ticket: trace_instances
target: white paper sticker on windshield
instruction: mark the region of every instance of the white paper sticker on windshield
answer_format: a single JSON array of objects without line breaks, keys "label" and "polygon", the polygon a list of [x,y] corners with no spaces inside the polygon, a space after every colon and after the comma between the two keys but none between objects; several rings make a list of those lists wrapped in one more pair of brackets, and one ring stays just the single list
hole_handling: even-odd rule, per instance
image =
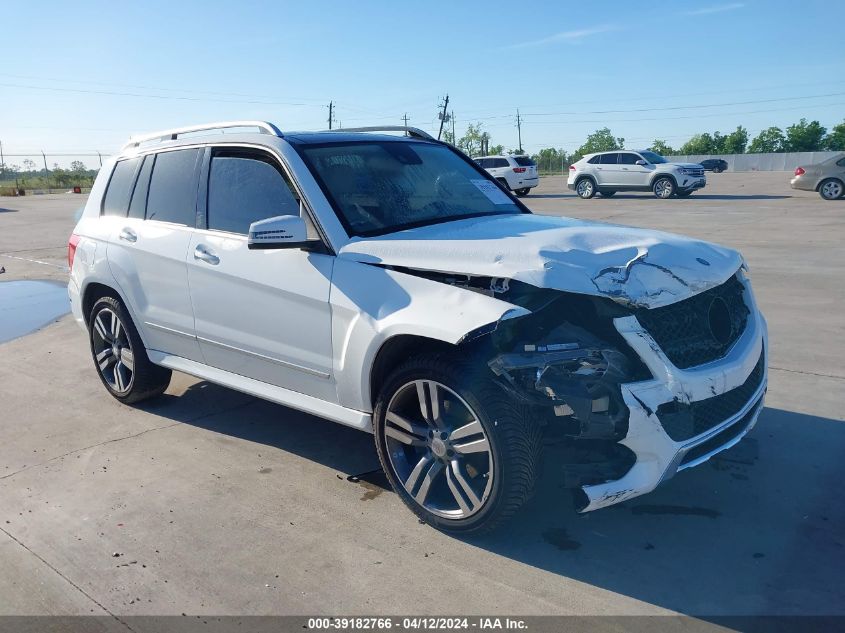
[{"label": "white paper sticker on windshield", "polygon": [[490,181],[481,179],[474,179],[470,181],[484,194],[485,194],[492,203],[497,205],[504,204],[512,204],[512,200],[494,183]]}]

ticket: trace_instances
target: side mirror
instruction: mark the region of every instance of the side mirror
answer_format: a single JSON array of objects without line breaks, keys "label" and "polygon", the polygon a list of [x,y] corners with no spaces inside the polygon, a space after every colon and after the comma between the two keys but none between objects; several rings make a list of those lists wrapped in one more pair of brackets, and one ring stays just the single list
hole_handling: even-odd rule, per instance
[{"label": "side mirror", "polygon": [[645,160],[641,159],[639,160],[637,160],[635,164],[639,166],[645,166],[648,164]]},{"label": "side mirror", "polygon": [[312,244],[318,240],[308,240],[305,221],[300,216],[284,215],[253,222],[249,227],[248,244],[248,249],[274,249],[301,248]]}]

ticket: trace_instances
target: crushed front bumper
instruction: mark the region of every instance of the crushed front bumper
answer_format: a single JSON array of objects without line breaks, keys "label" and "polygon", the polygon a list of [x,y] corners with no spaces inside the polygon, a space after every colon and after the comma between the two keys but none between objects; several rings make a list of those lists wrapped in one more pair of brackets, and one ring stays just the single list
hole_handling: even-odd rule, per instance
[{"label": "crushed front bumper", "polygon": [[[761,410],[767,385],[767,370],[765,366],[768,350],[767,323],[757,307],[746,280],[744,298],[750,312],[745,330],[725,356],[719,360],[687,369],[678,369],[666,356],[655,341],[634,316],[626,316],[613,320],[617,329],[654,375],[654,379],[621,385],[623,398],[630,411],[627,435],[618,442],[630,449],[636,457],[635,463],[622,478],[597,485],[582,486],[583,496],[579,511],[586,512],[606,507],[649,492],[678,472],[705,462],[714,455],[736,444],[753,428]],[[667,433],[658,415],[659,406],[669,403],[695,403],[719,396],[745,385],[758,363],[762,361],[762,376],[738,411],[695,436],[681,441],[674,441]]]}]

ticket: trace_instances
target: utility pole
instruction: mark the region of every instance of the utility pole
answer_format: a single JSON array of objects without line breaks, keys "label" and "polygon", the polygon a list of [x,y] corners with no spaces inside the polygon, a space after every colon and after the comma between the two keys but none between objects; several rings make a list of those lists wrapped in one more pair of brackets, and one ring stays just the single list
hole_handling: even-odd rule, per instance
[{"label": "utility pole", "polygon": [[99,164],[101,168],[102,166],[102,157],[100,152],[98,151],[97,152],[98,158],[99,160]]},{"label": "utility pole", "polygon": [[404,125],[406,127],[408,127],[408,122],[409,118],[406,112],[403,117]]},{"label": "utility pole", "polygon": [[5,162],[4,158],[3,153],[2,141],[0,141],[0,168],[5,167]]},{"label": "utility pole", "polygon": [[457,140],[455,134],[455,120],[454,113],[453,110],[450,114],[451,118],[452,132],[452,143],[457,146]]},{"label": "utility pole", "polygon": [[331,130],[332,129],[334,116],[333,115],[333,101],[330,101],[329,106],[328,104],[329,113],[328,122],[329,130]]},{"label": "utility pole", "polygon": [[442,134],[444,122],[446,121],[447,115],[446,114],[449,102],[449,97],[447,93],[444,103],[442,111],[440,114],[440,125],[437,139],[440,140]]},{"label": "utility pole", "polygon": [[519,109],[517,109],[517,126],[518,130],[519,148],[519,153],[522,154],[523,150],[521,142],[521,120],[520,116]]},{"label": "utility pole", "polygon": [[45,174],[48,175],[49,175],[49,171],[47,165],[46,156],[43,150],[41,151],[44,163]]}]

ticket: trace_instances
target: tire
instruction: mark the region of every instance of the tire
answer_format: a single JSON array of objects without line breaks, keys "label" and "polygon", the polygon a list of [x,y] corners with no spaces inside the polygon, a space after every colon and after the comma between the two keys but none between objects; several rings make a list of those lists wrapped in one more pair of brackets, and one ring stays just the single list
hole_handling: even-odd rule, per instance
[{"label": "tire", "polygon": [[509,396],[493,379],[484,363],[474,363],[456,355],[424,354],[404,362],[388,378],[376,402],[373,415],[376,450],[387,478],[404,503],[422,521],[444,532],[467,534],[488,532],[515,513],[532,495],[539,466],[542,442],[539,425],[532,421],[527,408]]},{"label": "tire", "polygon": [[841,198],[845,195],[845,186],[842,181],[835,178],[829,178],[824,180],[819,184],[818,191],[821,197],[826,200],[835,200]]},{"label": "tire", "polygon": [[516,190],[516,194],[520,197],[524,197],[528,195],[530,191],[530,188],[523,188]]},{"label": "tire", "polygon": [[721,167],[717,166],[715,166],[712,170],[713,173],[720,173],[723,171]]},{"label": "tire", "polygon": [[599,195],[600,195],[605,198],[609,198],[614,196],[617,192],[615,191],[599,191]]},{"label": "tire", "polygon": [[95,302],[88,321],[89,339],[92,358],[99,377],[110,394],[118,400],[126,404],[133,404],[159,395],[164,392],[169,384],[172,374],[170,370],[153,364],[149,359],[142,341],[124,305],[119,299],[112,296],[104,296]]},{"label": "tire", "polygon": [[578,181],[575,186],[575,189],[578,196],[583,199],[591,199],[596,193],[596,187],[595,183],[591,178],[585,177]]},{"label": "tire", "polygon": [[666,199],[670,198],[675,194],[676,188],[674,180],[667,176],[660,176],[652,183],[652,190],[655,196],[662,199]]}]

